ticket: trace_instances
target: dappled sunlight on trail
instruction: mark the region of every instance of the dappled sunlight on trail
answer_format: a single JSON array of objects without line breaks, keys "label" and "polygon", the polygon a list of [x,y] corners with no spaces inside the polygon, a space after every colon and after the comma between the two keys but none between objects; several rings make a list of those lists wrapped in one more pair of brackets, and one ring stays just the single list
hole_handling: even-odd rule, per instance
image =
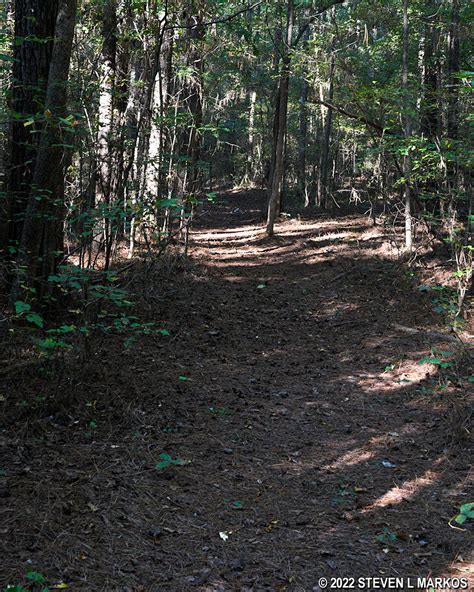
[{"label": "dappled sunlight on trail", "polygon": [[[268,239],[250,195],[232,194],[233,203],[206,211],[191,234],[191,259],[174,278],[164,283],[159,273],[135,288],[142,297],[140,314],[166,328],[169,336],[143,338],[136,347],[124,349],[121,342],[107,341],[107,363],[92,368],[79,379],[54,387],[71,395],[66,416],[57,413],[32,424],[32,438],[21,452],[11,449],[11,457],[27,454],[29,471],[20,475],[13,464],[7,468],[17,479],[6,524],[11,549],[25,549],[25,539],[31,531],[31,551],[18,551],[20,559],[52,564],[56,572],[64,567],[64,554],[54,540],[67,550],[68,572],[79,590],[91,590],[85,574],[108,572],[109,589],[131,590],[287,592],[311,592],[321,576],[465,574],[467,532],[450,528],[448,521],[469,497],[469,447],[462,405],[457,419],[452,406],[465,398],[464,385],[446,377],[436,364],[418,363],[435,347],[457,351],[455,343],[443,344],[444,328],[437,325],[429,300],[404,280],[383,227],[369,227],[364,216],[281,221],[274,238]],[[26,516],[22,509],[32,488],[38,493],[35,514]],[[163,451],[178,462],[161,472],[154,468]],[[94,436],[84,437],[84,425],[93,411]],[[49,443],[39,451],[35,445],[37,433]],[[55,478],[43,479],[44,467],[51,467]],[[104,344],[98,342],[94,354],[99,360]]]}]

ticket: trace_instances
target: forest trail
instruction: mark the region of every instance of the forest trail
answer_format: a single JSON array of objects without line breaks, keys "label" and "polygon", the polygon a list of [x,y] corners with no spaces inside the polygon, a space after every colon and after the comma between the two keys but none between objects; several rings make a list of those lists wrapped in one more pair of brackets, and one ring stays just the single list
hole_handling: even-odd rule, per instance
[{"label": "forest trail", "polygon": [[[318,591],[319,577],[469,575],[468,534],[447,525],[459,505],[468,501],[468,442],[463,437],[463,415],[457,416],[447,395],[444,399],[435,366],[417,363],[434,347],[452,351],[457,345],[434,334],[444,331],[431,309],[430,299],[404,280],[384,229],[372,226],[361,216],[282,221],[274,239],[263,238],[258,193],[228,194],[226,205],[213,206],[199,218],[190,244],[193,262],[170,281],[153,278],[143,288],[143,313],[170,331],[170,337],[146,338],[124,352],[117,345],[103,351],[105,361],[70,387],[75,392],[72,410],[32,421],[27,431],[11,426],[5,438],[13,459],[7,469],[10,512],[2,524],[2,538],[8,541],[0,581],[10,582],[29,566],[46,575],[50,581],[65,581],[73,591]],[[163,452],[180,463],[157,470]],[[85,435],[86,420],[96,422],[93,437]],[[462,387],[451,385],[455,396],[463,395]],[[420,329],[410,334],[399,327]]]}]

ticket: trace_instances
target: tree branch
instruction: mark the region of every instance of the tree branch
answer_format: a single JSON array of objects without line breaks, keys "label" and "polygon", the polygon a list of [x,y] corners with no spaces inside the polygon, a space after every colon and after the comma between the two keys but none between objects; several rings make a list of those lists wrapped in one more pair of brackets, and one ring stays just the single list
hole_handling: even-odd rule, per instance
[{"label": "tree branch", "polygon": [[292,46],[294,48],[296,47],[306,31],[309,26],[322,14],[334,6],[338,4],[343,4],[346,0],[332,0],[329,4],[319,9],[314,15],[310,16],[305,24],[301,27],[297,36]]},{"label": "tree branch", "polygon": [[217,19],[203,23],[195,23],[191,25],[168,25],[164,30],[187,29],[192,29],[198,26],[203,27],[209,26],[215,24],[219,24],[226,23],[234,19],[242,14],[251,10],[263,3],[263,0],[259,0],[253,4],[238,11],[228,16]]},{"label": "tree branch", "polygon": [[381,134],[393,135],[397,135],[396,131],[388,129],[376,122],[372,121],[361,115],[356,114],[348,111],[342,107],[329,103],[326,101],[315,98],[313,100],[317,103],[325,106],[347,117],[358,121],[376,130]]}]

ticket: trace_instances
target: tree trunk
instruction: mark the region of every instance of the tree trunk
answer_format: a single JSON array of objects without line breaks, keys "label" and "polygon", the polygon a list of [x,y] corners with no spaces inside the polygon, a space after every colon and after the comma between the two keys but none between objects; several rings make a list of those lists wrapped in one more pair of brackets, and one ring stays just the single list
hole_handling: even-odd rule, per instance
[{"label": "tree trunk", "polygon": [[15,36],[10,107],[15,114],[20,117],[11,119],[9,137],[9,156],[6,167],[5,191],[0,203],[0,256],[8,255],[8,246],[17,249],[21,238],[25,213],[32,181],[43,120],[33,117],[38,113],[45,112],[44,104],[53,44],[54,32],[58,7],[58,0],[17,0],[15,7]]},{"label": "tree trunk", "polygon": [[251,90],[249,94],[250,107],[249,108],[248,137],[248,149],[247,168],[246,177],[250,184],[253,185],[256,177],[255,172],[255,114],[257,98],[257,90]]},{"label": "tree trunk", "polygon": [[156,199],[162,191],[166,194],[166,189],[163,185],[163,157],[165,136],[164,115],[169,102],[170,72],[170,63],[172,52],[172,36],[170,31],[165,30],[167,22],[163,20],[160,24],[160,30],[158,34],[158,40],[153,68],[154,81],[152,82],[153,86],[151,112],[152,116],[148,158],[149,164],[147,174],[147,193]]},{"label": "tree trunk", "polygon": [[306,159],[308,136],[307,104],[309,84],[306,78],[302,78],[301,85],[299,103],[299,122],[298,145],[298,154],[297,169],[298,187],[299,195],[303,198],[305,207],[309,206],[309,199],[306,178]]},{"label": "tree trunk", "polygon": [[436,26],[438,6],[438,0],[427,0],[425,7],[425,21],[424,36],[423,59],[423,74],[422,78],[423,92],[423,106],[421,118],[421,130],[424,135],[429,138],[436,138],[440,133],[439,108],[437,93],[438,93],[438,80],[439,64],[438,55],[439,33]]},{"label": "tree trunk", "polygon": [[283,52],[277,106],[275,121],[276,125],[275,128],[276,132],[274,140],[274,164],[270,181],[266,232],[268,236],[272,236],[274,232],[274,225],[280,202],[284,175],[284,150],[287,121],[290,67],[291,61],[289,50],[291,44],[293,33],[294,9],[293,0],[288,0],[287,30],[286,43]]},{"label": "tree trunk", "polygon": [[[328,208],[328,168],[330,157],[330,144],[333,116],[333,108],[327,107],[325,120],[324,122],[323,141],[321,149],[318,182],[317,202],[319,207]],[[332,104],[334,93],[334,81],[335,57],[333,52],[331,57],[329,77],[328,100],[329,104]]]},{"label": "tree trunk", "polygon": [[[408,145],[408,139],[411,135],[411,117],[408,112],[410,109],[408,93],[409,53],[409,32],[408,9],[408,0],[403,0],[403,44],[402,67],[402,86],[405,95],[404,99],[406,111],[404,118],[405,120],[405,128],[404,132]],[[408,154],[404,156],[403,165],[403,173],[405,178],[404,187],[405,217],[405,246],[407,251],[411,251],[413,246],[412,211],[412,206],[410,182],[408,178],[410,174],[410,159]]]},{"label": "tree trunk", "polygon": [[460,70],[460,11],[459,0],[451,0],[451,23],[448,38],[448,74],[449,78],[448,83],[448,137],[454,139],[458,139],[459,112],[458,91],[459,81],[452,75]]},{"label": "tree trunk", "polygon": [[104,40],[102,52],[103,63],[101,73],[101,92],[99,100],[99,123],[98,148],[99,168],[97,178],[98,185],[97,190],[98,201],[102,206],[104,211],[102,219],[103,229],[103,246],[105,250],[106,269],[109,263],[112,244],[112,226],[110,209],[113,184],[113,178],[116,172],[113,165],[114,155],[113,141],[115,130],[114,116],[115,112],[114,98],[116,83],[117,53],[117,0],[105,0],[103,7],[102,30]]},{"label": "tree trunk", "polygon": [[66,116],[67,85],[76,18],[77,0],[64,0],[58,12],[54,36],[54,44],[49,72],[45,104],[45,111],[47,118],[41,137],[26,211],[17,263],[18,269],[11,293],[12,303],[19,295],[23,287],[36,288],[36,293],[40,298],[47,290],[47,277],[55,273],[58,254],[63,249],[64,193],[65,162],[68,160],[64,143],[61,118]]},{"label": "tree trunk", "polygon": [[[308,120],[307,105],[309,85],[307,78],[307,67],[305,66],[302,72],[299,101],[299,118],[298,141],[298,157],[296,169],[297,177],[298,191],[301,198],[303,198],[305,207],[309,207],[309,198],[306,179],[306,158],[308,137]],[[310,37],[310,28],[308,25],[303,34],[303,43],[304,49],[307,49],[308,41]],[[304,12],[305,19],[309,17],[309,6]]]}]

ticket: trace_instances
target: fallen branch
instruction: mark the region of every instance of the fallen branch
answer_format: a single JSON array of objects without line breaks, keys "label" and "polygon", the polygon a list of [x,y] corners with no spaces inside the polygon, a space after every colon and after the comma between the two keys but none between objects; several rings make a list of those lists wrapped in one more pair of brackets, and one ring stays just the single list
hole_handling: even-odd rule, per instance
[{"label": "fallen branch", "polygon": [[453,341],[454,342],[463,341],[457,336],[451,335],[446,333],[430,331],[403,326],[396,323],[394,323],[390,326],[395,329],[402,332],[413,335],[422,334],[428,337],[441,340]]}]

